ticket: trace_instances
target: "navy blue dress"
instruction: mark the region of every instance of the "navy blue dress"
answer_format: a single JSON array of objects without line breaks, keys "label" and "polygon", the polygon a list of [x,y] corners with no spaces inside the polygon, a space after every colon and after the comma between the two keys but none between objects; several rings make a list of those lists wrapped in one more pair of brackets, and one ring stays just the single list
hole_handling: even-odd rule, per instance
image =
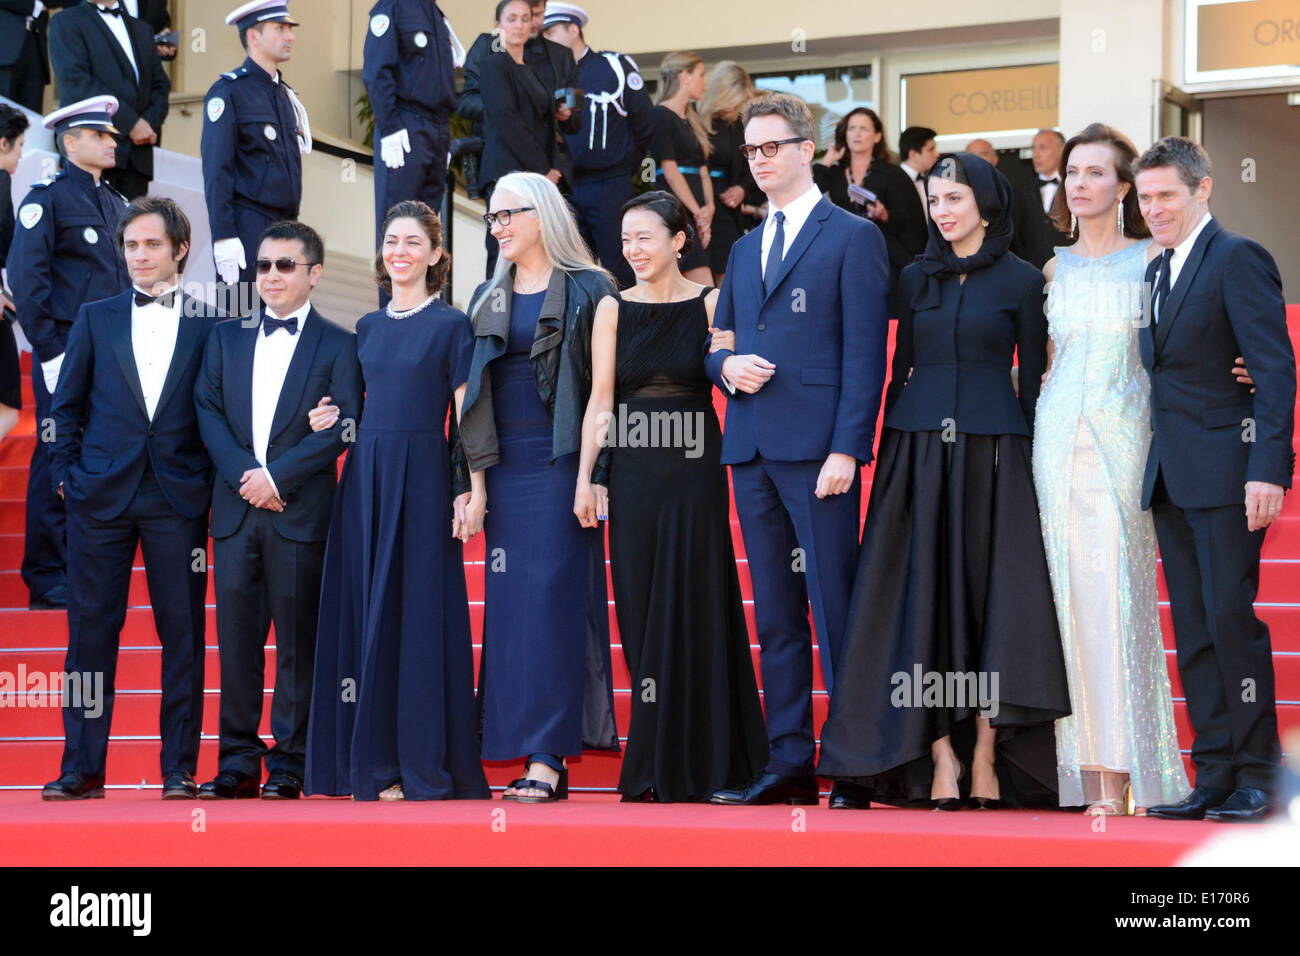
[{"label": "navy blue dress", "polygon": [[[507,352],[491,364],[492,399],[500,459],[487,470],[485,617],[479,691],[482,714],[482,757],[486,760],[514,760],[536,754],[576,756],[586,747],[609,747],[600,737],[612,708],[603,528],[583,529],[573,512],[579,454],[573,453],[551,461],[553,430],[551,418],[539,395],[530,356],[545,293],[513,294]],[[589,652],[604,657],[590,667],[600,680],[589,681]],[[589,709],[591,729],[584,733],[584,713]]]},{"label": "navy blue dress", "polygon": [[375,800],[385,788],[400,781],[406,800],[490,797],[479,758],[473,684],[473,661],[462,545],[450,536],[452,511],[449,456],[445,428],[455,389],[466,382],[472,350],[471,328],[466,315],[437,300],[399,320],[380,310],[366,315],[357,323],[358,352],[367,388],[364,413],[336,495],[324,563],[305,783],[306,792]]}]

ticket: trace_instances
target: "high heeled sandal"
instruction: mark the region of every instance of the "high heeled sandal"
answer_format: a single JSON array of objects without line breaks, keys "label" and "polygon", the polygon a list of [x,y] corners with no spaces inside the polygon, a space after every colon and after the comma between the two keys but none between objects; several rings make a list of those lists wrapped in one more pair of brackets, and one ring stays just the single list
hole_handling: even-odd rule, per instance
[{"label": "high heeled sandal", "polygon": [[543,792],[544,796],[525,796],[517,792],[514,796],[509,798],[517,802],[531,804],[553,802],[568,799],[568,771],[567,766],[561,773],[556,785],[534,779],[522,778],[514,783],[516,791],[531,790],[538,790]]}]

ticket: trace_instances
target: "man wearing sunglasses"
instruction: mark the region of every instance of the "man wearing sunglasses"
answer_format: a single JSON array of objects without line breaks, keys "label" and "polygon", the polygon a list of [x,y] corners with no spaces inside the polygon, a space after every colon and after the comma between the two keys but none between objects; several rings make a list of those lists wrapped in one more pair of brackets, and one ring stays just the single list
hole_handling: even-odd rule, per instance
[{"label": "man wearing sunglasses", "polygon": [[[194,394],[202,433],[217,471],[213,492],[211,532],[215,550],[215,586],[221,679],[219,773],[199,789],[202,800],[258,797],[296,800],[302,789],[322,564],[336,481],[336,463],[356,429],[362,402],[362,383],[355,336],[323,319],[311,306],[310,295],[322,275],[324,251],[320,235],[304,223],[281,221],[264,230],[254,265],[262,307],[247,317],[217,324],[210,337]],[[265,646],[271,621],[276,633],[276,676],[271,718],[274,746],[268,751],[259,734],[263,703]],[[340,408],[338,423],[316,433],[311,428],[307,413],[323,399]],[[263,760],[269,775],[262,786]]]},{"label": "man wearing sunglasses", "polygon": [[[855,569],[860,527],[860,467],[870,461],[885,372],[889,279],[886,245],[876,224],[835,207],[815,188],[811,167],[816,129],[804,101],[786,94],[772,94],[749,103],[744,112],[745,145],[740,148],[769,203],[768,219],[733,245],[715,315],[714,327],[735,332],[735,350],[719,349],[706,357],[709,376],[729,394],[721,461],[729,465],[753,584],[770,750],[767,767],[744,789],[718,791],[711,802],[727,804],[817,804],[819,791],[814,771],[811,636],[807,616],[810,595],[827,691],[833,692],[833,670],[845,626]],[[831,807],[863,806],[845,785],[836,785]]]}]

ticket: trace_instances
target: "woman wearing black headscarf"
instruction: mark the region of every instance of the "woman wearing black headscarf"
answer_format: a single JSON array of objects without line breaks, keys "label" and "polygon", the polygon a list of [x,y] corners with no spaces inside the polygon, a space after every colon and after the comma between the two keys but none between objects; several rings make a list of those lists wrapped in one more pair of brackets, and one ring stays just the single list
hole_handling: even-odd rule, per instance
[{"label": "woman wearing black headscarf", "polygon": [[[989,163],[966,152],[942,156],[927,178],[929,238],[925,254],[900,274],[901,312],[879,453],[843,649],[835,664],[831,708],[823,731],[819,775],[838,781],[838,807],[866,807],[869,801],[956,810],[963,806],[1055,806],[1056,778],[1053,721],[1070,713],[1066,676],[1031,471],[1034,410],[1047,359],[1042,272],[1007,251],[1012,238],[1010,186]],[[1011,373],[1019,355],[1018,392]]]}]

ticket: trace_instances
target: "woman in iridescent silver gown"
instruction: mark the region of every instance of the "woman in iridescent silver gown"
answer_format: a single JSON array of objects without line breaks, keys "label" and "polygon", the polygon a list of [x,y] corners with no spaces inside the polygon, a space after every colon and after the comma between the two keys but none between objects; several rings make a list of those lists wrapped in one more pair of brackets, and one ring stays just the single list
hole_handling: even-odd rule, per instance
[{"label": "woman in iridescent silver gown", "polygon": [[1087,805],[1093,813],[1115,814],[1181,799],[1189,787],[1178,743],[1157,607],[1155,534],[1151,514],[1140,508],[1140,491],[1150,437],[1150,383],[1140,360],[1137,332],[1143,315],[1142,284],[1147,263],[1155,252],[1137,205],[1130,165],[1137,155],[1128,138],[1108,127],[1095,123],[1066,143],[1061,162],[1061,184],[1054,210],[1062,225],[1076,218],[1074,245],[1060,248],[1043,269],[1049,281],[1047,312],[1053,356],[1037,406],[1033,469],[1068,678],[1073,713],[1055,722],[1060,805]]}]

